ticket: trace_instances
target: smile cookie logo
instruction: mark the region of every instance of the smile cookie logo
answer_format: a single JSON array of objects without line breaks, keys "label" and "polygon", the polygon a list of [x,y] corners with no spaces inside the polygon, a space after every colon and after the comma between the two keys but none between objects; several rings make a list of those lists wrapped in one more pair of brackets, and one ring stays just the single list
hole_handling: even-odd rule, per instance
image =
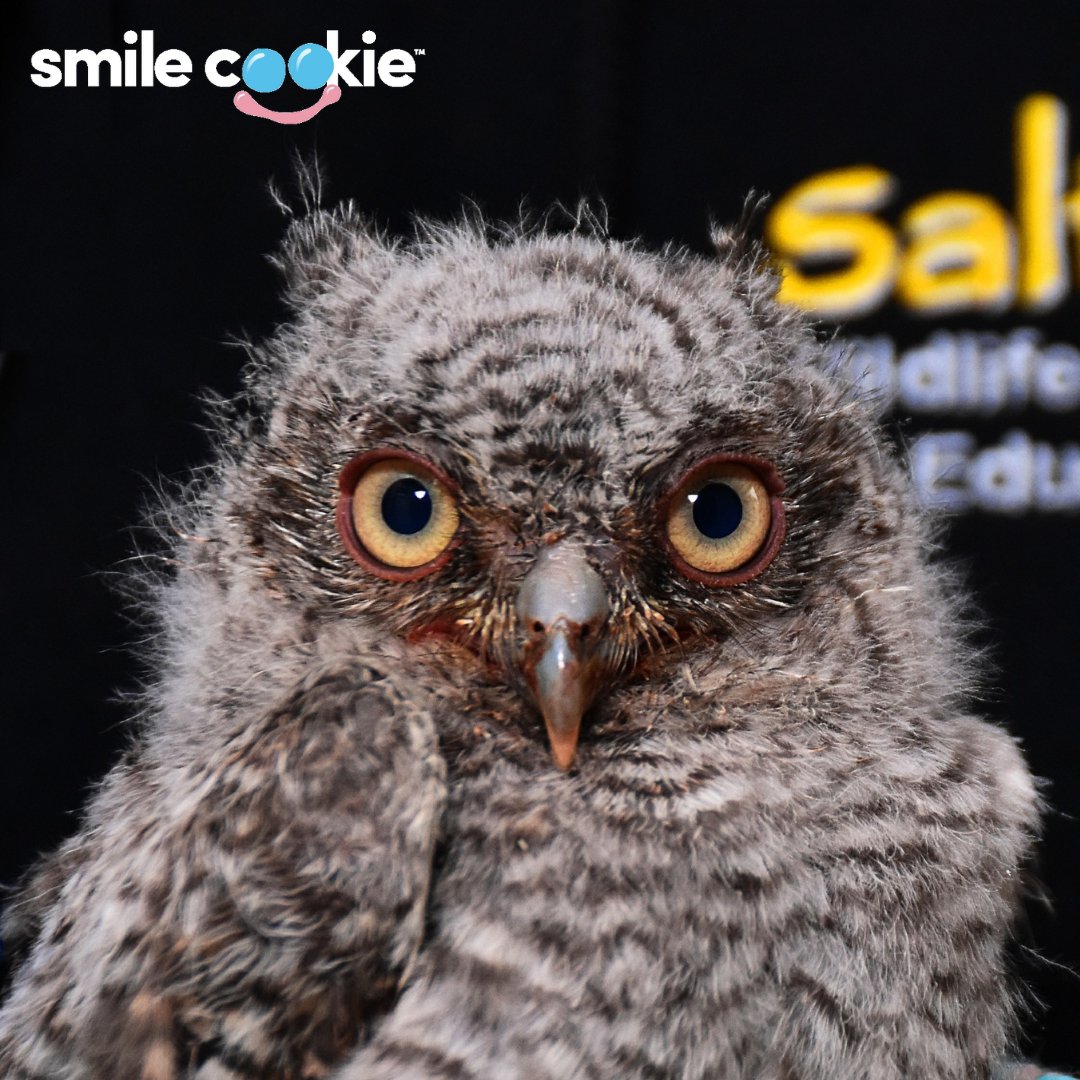
[{"label": "smile cookie logo", "polygon": [[[369,30],[360,35],[364,48],[341,50],[338,30],[327,31],[325,45],[309,42],[294,48],[287,62],[280,52],[266,47],[250,50],[237,73],[242,54],[228,47],[211,51],[202,66],[204,76],[211,85],[224,88],[245,84],[233,97],[234,106],[243,114],[290,126],[305,122],[342,98],[341,84],[351,87],[404,87],[412,84],[416,70],[415,57],[425,55],[425,49],[389,49],[377,55],[373,48],[377,34]],[[153,31],[127,31],[123,37],[127,50],[40,49],[31,56],[31,81],[38,87],[98,87],[182,87],[189,84],[194,66],[190,55],[176,48],[155,52]],[[287,74],[302,90],[322,90],[319,98],[306,108],[289,111],[272,110],[252,94],[271,94],[283,86]],[[352,64],[358,63],[360,75],[353,70]]]}]

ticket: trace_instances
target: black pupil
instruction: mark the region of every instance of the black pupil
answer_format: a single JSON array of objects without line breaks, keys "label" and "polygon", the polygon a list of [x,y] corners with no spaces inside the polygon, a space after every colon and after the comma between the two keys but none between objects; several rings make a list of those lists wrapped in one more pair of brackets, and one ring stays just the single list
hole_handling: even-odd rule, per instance
[{"label": "black pupil", "polygon": [[689,496],[692,503],[692,516],[696,528],[707,538],[717,540],[730,536],[738,529],[743,517],[743,506],[740,497],[729,485],[717,481],[707,484],[694,495]]},{"label": "black pupil", "polygon": [[381,504],[381,513],[386,524],[393,532],[403,535],[412,535],[421,531],[430,521],[432,514],[432,502],[430,492],[424,484],[411,476],[396,480],[390,484],[384,493]]}]

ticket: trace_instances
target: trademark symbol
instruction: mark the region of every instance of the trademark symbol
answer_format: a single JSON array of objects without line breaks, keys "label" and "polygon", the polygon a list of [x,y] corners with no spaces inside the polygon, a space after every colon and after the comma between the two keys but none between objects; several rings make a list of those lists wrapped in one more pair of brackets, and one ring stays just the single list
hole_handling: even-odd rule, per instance
[{"label": "trademark symbol", "polygon": [[426,48],[414,48],[412,53],[416,56],[426,56]]}]

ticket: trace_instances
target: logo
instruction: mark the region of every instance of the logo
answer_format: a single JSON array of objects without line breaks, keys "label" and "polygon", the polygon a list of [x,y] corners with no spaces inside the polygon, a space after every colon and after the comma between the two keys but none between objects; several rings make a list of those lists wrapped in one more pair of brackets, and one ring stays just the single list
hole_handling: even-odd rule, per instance
[{"label": "logo", "polygon": [[[373,47],[377,34],[369,30],[360,35],[363,48],[341,50],[338,30],[329,30],[324,45],[309,41],[292,49],[287,62],[281,52],[270,48],[251,49],[241,63],[242,53],[225,47],[208,53],[201,65],[203,76],[211,85],[229,89],[242,82],[245,88],[234,93],[233,104],[241,113],[287,125],[303,123],[342,98],[341,85],[358,88],[381,85],[391,88],[407,87],[415,80],[416,57],[425,55],[425,50],[393,48],[377,54]],[[153,30],[128,31],[123,35],[125,50],[41,49],[31,55],[31,81],[38,87],[153,87],[180,88],[189,85],[195,66],[189,54],[173,47],[156,53]],[[271,94],[283,85],[287,76],[303,90],[321,91],[319,98],[306,108],[288,111],[273,110],[253,95]]]}]

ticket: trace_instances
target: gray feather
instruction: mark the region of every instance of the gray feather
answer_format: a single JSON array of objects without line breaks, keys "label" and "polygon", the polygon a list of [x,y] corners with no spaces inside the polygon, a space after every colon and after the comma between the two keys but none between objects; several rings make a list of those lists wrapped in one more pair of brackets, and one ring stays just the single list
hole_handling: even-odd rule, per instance
[{"label": "gray feather", "polygon": [[[224,413],[217,466],[170,509],[173,570],[153,587],[160,634],[147,718],[130,754],[101,785],[80,832],[21,896],[23,935],[35,940],[0,1013],[0,1073],[18,1078],[193,1077],[478,1078],[808,1080],[982,1080],[1016,1042],[1016,994],[1003,956],[1037,819],[1037,794],[1013,739],[969,712],[978,669],[965,638],[964,601],[904,473],[857,394],[826,369],[821,345],[798,315],[778,307],[761,252],[739,235],[718,230],[716,259],[616,242],[591,218],[572,231],[423,223],[412,243],[388,241],[347,207],[299,218],[280,253],[295,319],[254,354],[245,400]],[[557,541],[576,544],[607,587],[606,687],[585,717],[573,770],[553,766],[543,724],[515,668],[524,634],[514,601],[539,552]],[[677,572],[665,550],[658,506],[693,462],[718,453],[768,461],[782,479],[786,537],[766,570],[731,587],[710,587]],[[382,448],[419,455],[453,479],[462,525],[444,566],[413,581],[386,581],[356,563],[335,529],[338,474],[355,455]]]}]

